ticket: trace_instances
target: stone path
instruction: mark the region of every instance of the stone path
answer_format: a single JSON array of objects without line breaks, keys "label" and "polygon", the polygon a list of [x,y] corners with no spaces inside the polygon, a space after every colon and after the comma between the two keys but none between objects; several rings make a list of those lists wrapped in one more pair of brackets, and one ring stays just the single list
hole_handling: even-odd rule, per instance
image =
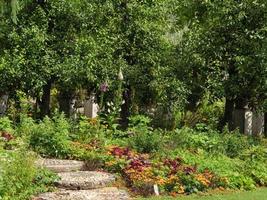
[{"label": "stone path", "polygon": [[86,164],[81,161],[64,160],[50,159],[42,159],[37,162],[38,166],[47,168],[52,171],[56,172],[61,179],[54,183],[58,187],[58,191],[55,192],[45,193],[33,198],[33,200],[129,200],[130,198],[127,192],[119,189],[115,187],[111,187],[116,179],[114,175],[108,173],[96,171],[86,171]]}]

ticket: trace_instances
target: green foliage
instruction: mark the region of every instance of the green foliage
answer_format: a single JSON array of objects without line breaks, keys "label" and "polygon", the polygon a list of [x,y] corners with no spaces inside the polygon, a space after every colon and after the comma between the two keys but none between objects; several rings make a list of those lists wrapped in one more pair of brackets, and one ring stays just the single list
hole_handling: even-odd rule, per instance
[{"label": "green foliage", "polygon": [[227,179],[226,187],[242,189],[252,189],[256,187],[256,185],[265,185],[266,183],[266,162],[266,146],[263,140],[251,137],[241,135],[236,132],[232,133],[227,132],[223,134],[217,133],[216,131],[199,129],[199,131],[188,128],[184,128],[180,130],[177,130],[169,136],[167,136],[168,145],[167,148],[174,149],[174,151],[166,150],[166,154],[175,156],[180,155],[188,164],[197,165],[202,170],[208,169],[221,177],[226,177]]},{"label": "green foliage", "polygon": [[195,129],[186,128],[178,129],[170,134],[170,146],[174,148],[176,147],[194,149],[202,149],[213,154],[218,154],[216,153],[224,154],[230,157],[239,157],[248,149],[254,145],[259,145],[258,138],[248,137],[241,135],[237,132],[230,132],[222,134],[215,131],[211,129],[205,129],[207,128],[199,125]]},{"label": "green foliage", "polygon": [[[11,24],[5,25],[9,18],[5,18],[0,21],[3,32],[0,36],[0,40],[4,42],[1,52],[0,66],[1,82],[1,92],[10,92],[14,93],[18,90],[22,90],[32,97],[42,101],[37,103],[41,106],[43,102],[41,98],[47,85],[52,84],[61,91],[74,91],[80,88],[95,92],[99,95],[98,87],[101,83],[106,82],[115,87],[109,87],[111,97],[122,84],[117,82],[117,75],[120,68],[125,76],[124,85],[131,89],[133,104],[143,112],[146,112],[145,108],[150,104],[158,104],[169,109],[182,106],[185,100],[186,90],[184,84],[174,76],[169,76],[173,71],[169,70],[167,58],[170,54],[171,48],[164,36],[169,23],[167,6],[168,2],[161,0],[154,1],[149,3],[136,1],[126,2],[122,1],[114,2],[109,0],[104,2],[94,1],[57,1],[48,1],[41,5],[36,2],[26,1],[22,3],[16,15],[19,20],[19,26]],[[120,99],[122,90],[114,96]],[[172,102],[170,107],[166,102]]]},{"label": "green foliage", "polygon": [[29,192],[29,188],[33,187],[32,186],[32,182],[35,176],[36,170],[33,165],[33,161],[32,156],[28,155],[29,156],[24,156],[26,155],[22,153],[20,154],[16,154],[11,157],[10,157],[6,159],[11,159],[11,162],[4,162],[2,166],[1,167],[1,181],[0,194],[3,198],[7,197],[10,199],[14,198],[15,199],[26,199],[30,195]]},{"label": "green foliage", "polygon": [[201,116],[201,120],[196,123],[204,123],[208,126],[213,129],[215,129],[217,128],[220,121],[223,116],[224,108],[224,101],[222,100],[211,101],[211,99],[210,95],[206,94],[202,99],[199,106],[198,105],[197,114],[198,112]]},{"label": "green foliage", "polygon": [[82,143],[90,143],[91,140],[94,139],[96,140],[99,139],[101,140],[104,132],[104,128],[100,123],[100,121],[96,118],[92,119],[85,117],[80,117],[77,121],[72,124],[69,124],[72,126],[72,130],[71,137],[73,140],[78,141]]},{"label": "green foliage", "polygon": [[230,0],[224,1],[202,1],[201,3],[193,1],[182,1],[178,15],[187,20],[182,21],[182,25],[187,27],[185,34],[184,41],[179,44],[177,49],[178,55],[182,56],[182,63],[189,64],[184,68],[180,68],[186,70],[181,75],[188,79],[188,85],[192,87],[192,97],[201,96],[206,88],[216,96],[221,98],[223,96],[234,101],[237,107],[241,107],[247,104],[254,108],[259,109],[263,104],[266,98],[266,69],[266,49],[264,44],[266,44],[266,20],[267,14],[265,0],[251,1],[253,0],[239,1]]},{"label": "green foliage", "polygon": [[[47,117],[42,121],[39,123],[34,125],[29,131],[30,131],[29,138],[29,144],[32,149],[44,156],[52,156],[57,157],[66,158],[70,152],[70,145],[69,132],[70,126],[68,122],[64,117],[64,115],[60,115],[56,116],[51,119]],[[23,127],[20,128],[23,129]]]},{"label": "green foliage", "polygon": [[7,117],[0,117],[0,132],[3,131],[5,131],[9,133],[13,133],[14,131],[12,121]]},{"label": "green foliage", "polygon": [[[86,161],[88,168],[92,170],[101,169],[105,169],[111,172],[122,174],[128,184],[142,193],[141,188],[147,188],[152,184],[158,183],[162,192],[171,193],[192,193],[220,187],[225,188],[250,190],[258,186],[266,186],[267,169],[266,160],[267,155],[266,148],[266,140],[259,138],[255,138],[241,135],[236,132],[230,132],[226,130],[222,133],[212,129],[204,124],[197,124],[194,129],[186,127],[168,132],[160,130],[154,130],[150,127],[151,119],[142,115],[132,116],[130,119],[129,128],[125,131],[121,131],[128,137],[117,137],[112,129],[109,130],[96,119],[91,119],[83,118],[71,123],[65,119],[63,115],[56,115],[51,119],[47,117],[38,123],[27,117],[22,115],[20,123],[14,130],[17,137],[23,136],[23,139],[28,141],[32,149],[44,156],[64,158],[77,159]],[[50,188],[49,184],[55,177],[45,172],[39,172],[39,174],[35,171],[33,183],[37,183],[38,187],[34,188],[29,184],[26,195],[45,191]],[[0,151],[3,152],[2,145],[0,145]],[[49,187],[44,187],[47,182]],[[14,195],[10,193],[6,195]]]},{"label": "green foliage", "polygon": [[233,134],[228,134],[224,135],[223,139],[222,144],[223,145],[227,156],[232,157],[236,157],[240,155],[247,149],[253,145],[249,143],[250,138],[245,138],[244,136],[240,135],[237,133],[231,133]]},{"label": "green foliage", "polygon": [[36,188],[35,191],[36,194],[48,192],[53,191],[55,189],[54,185],[55,181],[59,180],[59,177],[54,173],[46,169],[38,169],[33,180],[34,181],[32,181]]},{"label": "green foliage", "polygon": [[[105,110],[102,111],[102,113],[100,113],[102,123],[108,125],[106,126],[114,132],[118,131],[119,125],[119,114],[121,110],[121,105],[122,103],[121,98],[115,97],[115,99],[117,102],[107,102],[105,106]],[[119,95],[117,92],[116,96],[120,95],[121,93],[120,91]],[[118,102],[118,99],[119,99],[120,102]]]},{"label": "green foliage", "polygon": [[[214,180],[219,186],[242,189],[253,189],[256,185],[267,186],[266,146],[261,140],[227,131],[220,133],[216,130],[222,118],[226,102],[233,101],[232,109],[242,108],[246,105],[257,110],[266,110],[267,69],[266,65],[267,21],[266,0],[245,0],[241,1],[227,0],[208,0],[204,1],[186,0],[163,0],[143,1],[135,0],[77,1],[55,0],[40,4],[36,1],[0,0],[1,17],[0,22],[0,95],[9,94],[14,110],[17,126],[6,117],[0,118],[0,132],[7,132],[0,139],[0,151],[18,148],[20,140],[25,140],[33,150],[46,157],[73,158],[87,160],[92,169],[103,167],[107,161],[113,161],[105,151],[106,144],[129,146],[140,153],[150,153],[149,161],[155,162],[165,158],[181,156],[190,167],[196,165],[202,174],[207,168],[214,177],[225,177],[227,181]],[[57,115],[51,118],[47,117],[38,122],[26,116],[29,112],[43,112],[45,104],[48,110],[45,114],[49,114],[49,103],[51,89],[58,91],[58,101],[60,109],[63,103],[69,109],[70,99],[80,90],[89,94],[94,92],[105,116],[101,120],[82,118],[70,123],[63,115]],[[28,159],[22,160],[16,153],[8,156],[12,161],[3,168],[11,167],[10,173],[5,169],[0,179],[0,194],[12,199],[19,192],[21,200],[37,190],[29,183],[37,173]],[[112,171],[123,172],[130,161],[133,167],[147,168],[143,175],[149,178],[154,175],[149,162],[141,155],[136,159],[126,147],[114,150],[114,155],[119,157],[116,162],[106,168]],[[180,188],[177,182],[171,184],[171,190],[177,192],[184,190],[188,193],[208,189],[196,179],[196,174],[176,174],[185,188]],[[120,130],[119,119],[125,110],[131,114],[129,126],[126,131]],[[42,171],[35,180],[40,185],[50,182],[50,175]],[[153,130],[150,124],[175,131],[165,133],[160,130]],[[12,186],[7,181],[9,176],[11,180],[19,179],[18,185]],[[99,89],[103,82],[108,86],[105,93]],[[144,115],[132,116],[137,113],[145,113],[153,117],[153,121]],[[6,183],[13,189],[9,191],[2,185]],[[69,99],[59,98],[59,96],[66,93]],[[117,74],[123,72],[124,78],[118,79]],[[176,171],[182,171],[175,162]],[[120,157],[129,156],[127,162]],[[122,107],[123,97],[127,102]],[[58,105],[54,103],[52,107],[56,109]],[[159,174],[164,174],[165,170],[160,170]],[[32,109],[34,100],[37,106]],[[27,166],[34,171],[27,171]],[[131,170],[126,176],[131,177]]]},{"label": "green foliage", "polygon": [[20,118],[20,122],[16,128],[16,135],[20,136],[21,137],[29,137],[31,135],[32,131],[36,126],[36,123],[33,118],[29,117],[25,115],[21,115]]},{"label": "green foliage", "polygon": [[211,96],[207,94],[203,96],[203,97],[198,104],[198,105],[195,111],[185,111],[183,112],[179,111],[176,113],[177,119],[177,123],[178,127],[187,126],[187,127],[196,128],[198,129],[201,126],[206,129],[214,129],[218,128],[218,125],[223,116],[224,108],[224,101],[220,100],[212,101]]},{"label": "green foliage", "polygon": [[149,126],[151,122],[151,119],[149,117],[142,115],[134,115],[136,116],[131,116],[129,119],[129,130],[134,130],[132,131],[139,130],[145,130],[152,129]]},{"label": "green foliage", "polygon": [[144,153],[149,153],[158,151],[161,147],[162,143],[161,139],[162,137],[159,131],[151,131],[152,129],[147,125],[149,124],[151,120],[147,117],[139,115],[130,118],[130,128],[128,129],[129,135],[130,133],[129,144],[130,146],[135,149],[139,152]]},{"label": "green foliage", "polygon": [[28,200],[31,196],[36,194],[40,192],[45,192],[49,190],[49,185],[52,186],[52,184],[55,179],[55,175],[45,171],[41,170],[36,170],[34,161],[35,159],[33,155],[29,153],[24,150],[19,150],[21,151],[3,154],[1,154],[0,187],[0,195],[1,199],[6,200]]},{"label": "green foliage", "polygon": [[148,131],[144,132],[135,132],[133,136],[129,138],[129,145],[133,148],[137,150],[139,152],[146,153],[150,153],[158,151],[161,148],[162,142],[160,133],[156,132],[151,132]]}]

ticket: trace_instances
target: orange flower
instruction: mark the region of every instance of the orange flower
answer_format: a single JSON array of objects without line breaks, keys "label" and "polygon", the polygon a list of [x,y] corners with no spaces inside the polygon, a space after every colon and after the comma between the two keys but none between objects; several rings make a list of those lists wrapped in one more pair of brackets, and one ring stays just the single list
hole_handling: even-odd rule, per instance
[{"label": "orange flower", "polygon": [[177,193],[175,192],[171,192],[170,195],[174,197],[178,196],[177,195]]},{"label": "orange flower", "polygon": [[196,177],[197,180],[206,187],[207,187],[211,184],[210,180],[209,180],[202,174],[198,174]]},{"label": "orange flower", "polygon": [[224,191],[226,189],[220,186],[218,189]]},{"label": "orange flower", "polygon": [[176,176],[172,175],[168,178],[167,183],[171,184],[175,183],[179,181],[179,178]]}]

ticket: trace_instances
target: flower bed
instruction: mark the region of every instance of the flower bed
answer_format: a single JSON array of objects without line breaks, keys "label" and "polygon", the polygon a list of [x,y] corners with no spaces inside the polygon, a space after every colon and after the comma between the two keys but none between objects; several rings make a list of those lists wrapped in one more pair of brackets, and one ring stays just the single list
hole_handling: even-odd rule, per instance
[{"label": "flower bed", "polygon": [[203,191],[210,189],[218,188],[222,189],[227,186],[227,178],[218,176],[214,173],[208,170],[200,171],[197,166],[186,165],[182,158],[178,157],[174,159],[163,158],[159,159],[153,159],[150,155],[137,153],[129,149],[129,148],[113,146],[108,148],[108,153],[112,158],[104,164],[107,170],[120,173],[124,178],[128,186],[136,193],[145,195],[154,193],[153,186],[157,185],[162,193],[174,195],[181,194],[189,194],[194,192]]}]

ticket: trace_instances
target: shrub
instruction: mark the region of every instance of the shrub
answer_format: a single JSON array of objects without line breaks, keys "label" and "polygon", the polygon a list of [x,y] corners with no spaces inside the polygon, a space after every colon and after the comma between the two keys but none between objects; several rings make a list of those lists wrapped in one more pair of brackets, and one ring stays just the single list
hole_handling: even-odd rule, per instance
[{"label": "shrub", "polygon": [[129,118],[129,130],[136,130],[138,131],[152,129],[149,126],[150,122],[151,124],[151,119],[149,117],[142,115],[136,115]]},{"label": "shrub", "polygon": [[213,102],[209,101],[211,100],[210,96],[207,92],[201,100],[197,107],[196,111],[187,111],[181,114],[179,112],[177,113],[176,114],[178,122],[177,123],[181,125],[184,125],[188,127],[193,128],[198,124],[200,123],[212,128],[212,129],[216,129],[223,115],[224,109],[224,104],[225,104],[222,100],[218,100]]},{"label": "shrub", "polygon": [[220,145],[223,145],[225,149],[226,155],[232,158],[235,157],[236,157],[242,154],[244,150],[249,149],[250,145],[248,141],[247,137],[243,136],[245,135],[241,135],[238,133],[234,133],[232,134],[225,134],[222,138],[222,144]]},{"label": "shrub", "polygon": [[16,128],[16,135],[20,137],[24,137],[27,138],[32,133],[32,129],[34,129],[36,125],[36,122],[32,119],[34,118],[29,117],[26,115],[20,115],[20,122]]},{"label": "shrub", "polygon": [[104,147],[95,146],[93,146],[98,144],[85,144],[77,142],[73,142],[71,148],[72,154],[71,152],[70,158],[73,159],[83,160],[86,162],[87,168],[87,169],[91,170],[95,170],[100,169],[103,167],[106,160],[108,156],[103,153]]},{"label": "shrub", "polygon": [[148,117],[141,115],[136,115],[138,116],[131,117],[130,120],[128,132],[131,137],[129,139],[129,146],[141,153],[149,153],[157,151],[161,148],[162,144],[162,139],[161,135],[159,131],[152,131],[152,128],[148,126],[151,121]]},{"label": "shrub", "polygon": [[233,174],[230,178],[229,176],[229,186],[230,188],[239,189],[243,189],[248,190],[255,189],[256,187],[255,181],[251,178],[253,177],[246,176],[242,174],[236,173],[237,174]]},{"label": "shrub", "polygon": [[238,132],[227,132],[223,134],[220,133],[211,129],[204,129],[200,123],[197,129],[193,129],[186,127],[181,129],[177,129],[169,134],[169,147],[174,149],[178,147],[186,149],[202,149],[212,154],[224,154],[232,158],[238,157],[242,155],[244,151],[255,145],[260,145],[260,141],[257,139],[239,134]]},{"label": "shrub", "polygon": [[64,158],[68,157],[71,152],[70,146],[69,131],[70,127],[68,122],[64,117],[63,115],[58,115],[60,116],[56,116],[52,119],[51,119],[47,117],[41,122],[32,127],[30,131],[29,141],[29,145],[37,152],[44,156],[48,156]]},{"label": "shrub", "polygon": [[208,132],[200,132],[190,128],[184,127],[185,128],[175,130],[174,132],[170,133],[169,141],[170,145],[170,147],[175,148],[180,147],[178,148],[191,149],[202,149],[211,153],[225,152],[222,146],[220,145],[221,141],[221,136],[217,133],[211,130],[208,134]]},{"label": "shrub", "polygon": [[260,186],[266,186],[267,184],[267,162],[266,164],[267,156],[267,147],[265,146],[255,146],[248,149],[241,155],[241,159],[244,160],[245,164],[244,170],[244,174],[246,174],[246,176],[252,177],[253,180]]},{"label": "shrub", "polygon": [[102,140],[103,138],[104,128],[100,123],[99,119],[97,118],[89,119],[91,118],[84,117],[80,117],[79,119],[73,126],[71,137],[73,140],[78,141],[82,143],[90,143],[92,139],[94,140],[99,139],[97,140]]},{"label": "shrub", "polygon": [[4,132],[13,133],[14,131],[13,127],[12,122],[8,117],[0,117],[0,132],[2,131]]},{"label": "shrub", "polygon": [[38,171],[35,167],[34,162],[34,155],[28,153],[24,150],[20,151],[16,151],[12,153],[6,154],[6,156],[0,158],[1,162],[0,175],[0,197],[5,200],[28,200],[31,196],[36,194],[40,192],[45,192],[52,188],[48,187],[51,186],[55,179],[55,175],[50,173],[51,172],[46,172],[42,170]]},{"label": "shrub", "polygon": [[150,153],[158,151],[161,148],[162,144],[162,138],[160,134],[161,133],[155,132],[146,131],[144,132],[140,132],[134,133],[134,135],[133,136],[129,138],[129,146],[141,153]]}]

